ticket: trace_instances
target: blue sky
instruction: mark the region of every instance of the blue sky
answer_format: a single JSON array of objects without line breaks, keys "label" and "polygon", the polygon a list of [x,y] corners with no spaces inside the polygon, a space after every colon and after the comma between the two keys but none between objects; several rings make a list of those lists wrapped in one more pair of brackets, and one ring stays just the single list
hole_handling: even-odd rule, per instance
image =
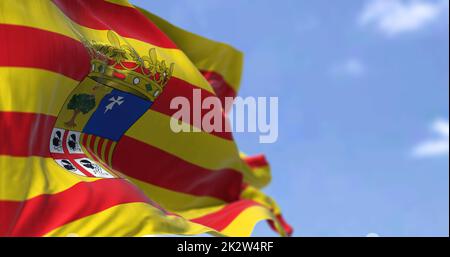
[{"label": "blue sky", "polygon": [[[257,0],[198,0],[140,1],[133,2],[181,27],[210,38],[229,43],[245,53],[245,66],[240,96],[279,96],[279,140],[273,144],[258,144],[258,134],[237,134],[236,138],[241,149],[250,154],[265,153],[272,165],[273,182],[265,191],[276,199],[281,206],[285,217],[295,227],[295,236],[365,236],[371,232],[383,236],[449,236],[449,156],[448,152],[449,82],[449,35],[448,0],[419,0],[413,1],[389,0],[341,1],[315,0]],[[253,234],[259,236],[274,236],[265,224],[259,224]]]}]

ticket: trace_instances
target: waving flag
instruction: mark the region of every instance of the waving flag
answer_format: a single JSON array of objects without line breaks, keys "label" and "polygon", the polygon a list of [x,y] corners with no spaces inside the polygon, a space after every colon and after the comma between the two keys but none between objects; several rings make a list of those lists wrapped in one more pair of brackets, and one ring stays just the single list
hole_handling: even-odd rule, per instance
[{"label": "waving flag", "polygon": [[242,65],[242,55],[230,46],[212,41],[179,29],[159,18],[124,1],[83,0],[0,1],[0,236],[66,236],[74,233],[81,236],[137,236],[153,234],[171,234],[190,235],[204,233],[232,236],[249,236],[257,221],[266,220],[283,236],[293,231],[281,216],[280,210],[274,201],[259,190],[270,182],[270,171],[264,157],[247,157],[240,154],[229,132],[174,133],[170,128],[170,119],[175,110],[170,109],[170,100],[180,95],[192,100],[192,90],[199,89],[203,98],[214,96],[221,98],[237,95]]}]

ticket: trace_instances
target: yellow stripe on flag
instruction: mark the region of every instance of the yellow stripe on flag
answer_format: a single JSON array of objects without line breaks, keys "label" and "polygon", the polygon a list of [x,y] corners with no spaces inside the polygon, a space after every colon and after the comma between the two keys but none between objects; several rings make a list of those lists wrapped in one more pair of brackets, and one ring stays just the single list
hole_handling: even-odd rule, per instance
[{"label": "yellow stripe on flag", "polygon": [[11,67],[0,67],[0,83],[1,87],[0,102],[0,111],[29,112],[38,113],[57,116],[67,97],[79,82],[57,73],[38,69]]},{"label": "yellow stripe on flag", "polygon": [[166,216],[159,210],[149,204],[141,203],[129,203],[115,206],[100,212],[64,225],[46,234],[46,236],[94,236],[98,237],[105,236],[134,236],[157,235],[173,234],[192,235],[206,233],[212,230],[211,229],[176,216]]},{"label": "yellow stripe on flag", "polygon": [[200,217],[216,211],[224,207],[225,203],[224,201],[211,197],[205,196],[195,196],[179,192],[173,191],[149,184],[133,178],[127,178],[137,186],[147,195],[153,200],[169,211],[177,214],[189,219],[192,219]]},{"label": "yellow stripe on flag", "polygon": [[92,182],[100,179],[98,178],[92,178],[75,175],[59,166],[52,158],[32,157],[13,157],[0,155],[0,200],[10,200],[21,201],[29,199],[42,194],[55,194],[63,191],[71,187],[80,182]]},{"label": "yellow stripe on flag", "polygon": [[243,199],[247,199],[252,200],[258,203],[259,203],[269,209],[272,210],[275,215],[281,214],[280,208],[272,198],[268,196],[258,189],[249,185],[241,192],[241,198]]},{"label": "yellow stripe on flag", "polygon": [[272,180],[271,169],[269,165],[260,167],[250,167],[246,162],[245,164],[245,159],[247,156],[244,152],[240,152],[240,158],[244,161],[244,165],[249,169],[250,169],[254,177],[255,177],[254,182],[258,182],[256,183],[252,183],[252,185],[258,188],[263,188],[268,185],[271,181]]},{"label": "yellow stripe on flag", "polygon": [[224,229],[219,232],[229,236],[246,237],[251,235],[254,227],[257,223],[263,220],[272,220],[276,223],[274,216],[266,208],[259,206],[253,206],[246,209],[241,213]]}]

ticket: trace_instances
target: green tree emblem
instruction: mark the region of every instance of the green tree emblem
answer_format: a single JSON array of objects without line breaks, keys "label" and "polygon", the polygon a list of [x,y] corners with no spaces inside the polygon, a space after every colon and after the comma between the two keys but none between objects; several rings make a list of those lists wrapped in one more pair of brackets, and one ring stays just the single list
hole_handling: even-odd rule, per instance
[{"label": "green tree emblem", "polygon": [[95,96],[90,94],[74,94],[67,105],[67,109],[69,110],[73,110],[73,114],[70,120],[66,122],[65,123],[66,126],[72,128],[77,126],[78,125],[74,122],[79,113],[85,114],[92,110],[95,106],[96,105],[95,100]]}]

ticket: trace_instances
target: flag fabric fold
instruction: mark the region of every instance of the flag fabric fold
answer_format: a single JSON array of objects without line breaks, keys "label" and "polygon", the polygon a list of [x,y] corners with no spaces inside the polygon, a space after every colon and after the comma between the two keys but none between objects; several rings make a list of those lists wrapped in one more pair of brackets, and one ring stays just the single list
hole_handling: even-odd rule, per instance
[{"label": "flag fabric fold", "polygon": [[[221,98],[237,96],[242,68],[242,54],[230,46],[204,38],[175,27],[160,18],[125,1],[81,0],[20,0],[0,2],[0,236],[134,236],[171,234],[192,235],[207,233],[226,236],[249,236],[258,221],[267,220],[280,235],[292,234],[292,228],[283,220],[278,204],[259,190],[270,182],[270,167],[263,156],[248,157],[240,153],[230,132],[173,133],[169,125],[174,111],[169,107],[173,97],[182,96],[192,100],[192,90],[200,90],[203,98],[214,96]],[[196,126],[192,122],[183,125],[191,127]]]}]

